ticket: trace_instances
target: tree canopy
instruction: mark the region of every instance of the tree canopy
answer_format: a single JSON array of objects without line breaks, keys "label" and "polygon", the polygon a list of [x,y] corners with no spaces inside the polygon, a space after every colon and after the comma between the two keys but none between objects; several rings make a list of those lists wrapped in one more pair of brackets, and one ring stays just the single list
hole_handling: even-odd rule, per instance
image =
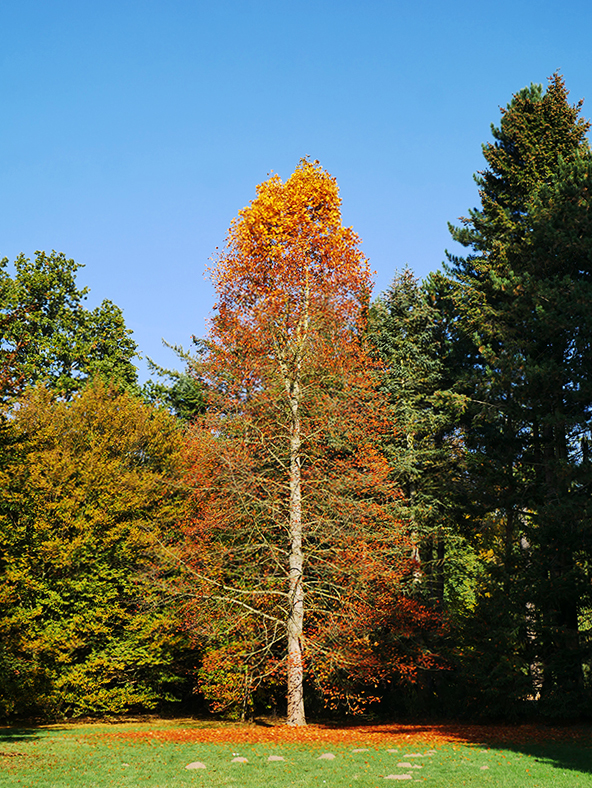
[{"label": "tree canopy", "polygon": [[181,433],[172,415],[151,408],[135,398],[97,381],[65,402],[45,388],[30,389],[4,428],[10,450],[2,457],[0,507],[0,707],[3,713],[56,716],[120,712],[138,707],[153,708],[176,682],[175,668],[171,663],[183,639],[172,615],[158,606],[153,579],[148,582],[159,538],[183,515],[183,495],[169,483],[180,472]]},{"label": "tree canopy", "polygon": [[[286,183],[275,176],[259,186],[256,198],[231,225],[227,242],[212,273],[219,300],[203,350],[200,373],[207,395],[206,416],[190,434],[195,513],[188,527],[187,561],[192,568],[198,601],[218,623],[212,642],[218,667],[224,650],[246,667],[241,688],[257,687],[266,675],[287,676],[288,724],[304,725],[304,679],[313,675],[329,700],[341,695],[352,703],[355,694],[338,687],[337,675],[352,675],[354,665],[376,684],[385,669],[369,646],[368,632],[387,624],[412,552],[404,528],[389,508],[400,492],[393,483],[377,437],[389,427],[386,406],[364,336],[371,276],[353,230],[342,227],[337,182],[316,163],[303,160]],[[210,691],[217,691],[209,676]]]},{"label": "tree canopy", "polygon": [[33,261],[21,255],[14,261],[14,275],[9,275],[7,258],[0,261],[0,325],[1,331],[0,358],[5,379],[4,393],[9,395],[24,386],[42,383],[68,398],[94,376],[128,389],[137,387],[137,370],[132,361],[137,355],[137,346],[125,325],[121,309],[106,299],[92,311],[83,307],[89,288],[79,289],[76,284],[76,272],[81,266],[61,253],[37,252]]},{"label": "tree canopy", "polygon": [[546,88],[534,84],[515,93],[483,149],[485,168],[475,176],[480,202],[450,233],[465,249],[422,283],[407,269],[396,273],[391,286],[371,302],[372,275],[357,234],[342,223],[338,183],[318,162],[303,159],[287,180],[271,175],[234,220],[210,271],[217,299],[207,333],[191,355],[176,346],[184,372],[153,367],[167,382],[138,385],[134,361],[138,351],[119,308],[109,301],[87,310],[86,290],[75,283],[79,265],[56,251],[0,263],[0,713],[6,718],[33,715],[49,718],[160,708],[169,698],[236,717],[285,710],[288,725],[304,725],[311,712],[483,718],[568,720],[592,715],[592,212],[592,154],[581,103],[571,104],[562,76],[554,74]]}]

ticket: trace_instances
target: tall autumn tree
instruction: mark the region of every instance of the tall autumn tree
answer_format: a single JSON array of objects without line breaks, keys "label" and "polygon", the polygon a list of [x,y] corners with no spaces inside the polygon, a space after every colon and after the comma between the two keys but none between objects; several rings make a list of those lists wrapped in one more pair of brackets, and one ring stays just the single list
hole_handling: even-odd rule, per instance
[{"label": "tall autumn tree", "polygon": [[276,175],[258,187],[257,196],[233,223],[212,274],[218,300],[208,336],[202,346],[201,380],[208,397],[206,415],[192,432],[194,516],[187,528],[188,558],[201,604],[205,604],[210,641],[217,631],[216,665],[229,652],[235,665],[242,653],[245,687],[257,661],[260,676],[285,671],[287,686],[287,724],[305,725],[304,680],[307,670],[330,695],[328,677],[347,674],[353,660],[366,657],[369,672],[375,664],[367,632],[392,595],[409,551],[401,548],[402,530],[387,508],[397,493],[389,479],[389,466],[379,452],[377,437],[389,424],[364,341],[364,330],[371,283],[370,272],[354,231],[342,226],[337,182],[315,162],[303,160],[285,183]]},{"label": "tall autumn tree", "polygon": [[499,528],[501,546],[495,561],[507,638],[500,641],[499,662],[513,666],[514,678],[506,677],[505,696],[511,691],[516,699],[539,695],[550,714],[572,714],[583,699],[582,662],[587,659],[577,620],[589,597],[586,569],[590,549],[589,502],[590,479],[586,448],[591,426],[592,386],[590,349],[592,342],[591,242],[589,201],[592,160],[586,134],[591,124],[580,117],[581,103],[571,106],[563,79],[555,73],[546,91],[536,84],[517,93],[503,113],[500,128],[493,128],[494,141],[483,147],[487,168],[476,177],[482,202],[451,235],[470,250],[466,257],[451,257],[450,330],[458,339],[458,386],[469,398],[465,433],[473,468],[474,515],[482,520],[478,530]]}]

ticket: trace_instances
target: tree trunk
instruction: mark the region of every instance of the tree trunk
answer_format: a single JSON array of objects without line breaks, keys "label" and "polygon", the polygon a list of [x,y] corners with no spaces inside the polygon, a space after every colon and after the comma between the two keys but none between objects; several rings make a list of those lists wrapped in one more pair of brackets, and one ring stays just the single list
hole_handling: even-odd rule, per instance
[{"label": "tree trunk", "polygon": [[287,624],[288,655],[287,674],[287,724],[293,726],[306,726],[303,691],[303,664],[301,642],[303,627],[304,604],[302,535],[301,459],[301,443],[299,409],[300,390],[297,382],[292,386],[291,403],[293,417],[290,438],[290,492],[289,509],[290,531],[289,576],[289,610]]}]

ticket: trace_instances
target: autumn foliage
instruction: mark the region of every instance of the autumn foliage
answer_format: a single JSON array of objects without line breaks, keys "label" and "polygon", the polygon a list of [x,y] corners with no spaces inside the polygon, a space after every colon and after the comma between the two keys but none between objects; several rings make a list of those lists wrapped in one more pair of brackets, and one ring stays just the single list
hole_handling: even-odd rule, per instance
[{"label": "autumn foliage", "polygon": [[18,408],[2,426],[3,452],[0,465],[0,547],[1,561],[0,610],[0,714],[64,716],[97,713],[120,713],[139,706],[153,708],[177,681],[172,661],[181,639],[172,611],[164,612],[155,599],[153,583],[141,583],[141,575],[150,571],[155,542],[182,514],[182,501],[176,489],[163,481],[174,476],[178,465],[181,434],[173,418],[97,381],[70,401],[59,400],[45,388],[31,389],[20,399]]},{"label": "autumn foliage", "polygon": [[[232,223],[227,241],[211,274],[219,296],[201,356],[200,375],[208,394],[208,410],[191,431],[189,483],[193,490],[193,515],[185,528],[184,560],[191,570],[192,630],[205,649],[200,688],[219,710],[233,705],[246,711],[263,687],[268,697],[282,695],[281,682],[288,683],[288,722],[304,724],[303,708],[297,709],[303,682],[309,681],[330,707],[343,706],[353,711],[371,699],[379,682],[391,679],[397,670],[396,647],[389,656],[390,666],[377,654],[376,630],[385,629],[410,568],[411,549],[403,524],[392,515],[392,504],[400,494],[390,479],[390,469],[380,450],[381,437],[390,429],[385,403],[377,388],[378,372],[365,344],[365,321],[370,289],[370,271],[353,230],[342,227],[337,184],[317,163],[303,161],[285,184],[276,175],[258,187],[256,199]],[[419,667],[410,660],[404,669],[411,673]]]}]

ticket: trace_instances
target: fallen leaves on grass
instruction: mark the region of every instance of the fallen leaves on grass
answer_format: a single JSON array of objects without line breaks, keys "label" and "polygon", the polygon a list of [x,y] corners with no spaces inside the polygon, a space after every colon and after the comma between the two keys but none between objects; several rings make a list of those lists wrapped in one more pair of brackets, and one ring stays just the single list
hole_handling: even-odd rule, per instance
[{"label": "fallen leaves on grass", "polygon": [[431,745],[480,743],[490,745],[537,743],[542,742],[565,742],[592,743],[592,732],[591,728],[573,727],[555,728],[531,725],[512,726],[492,725],[414,725],[392,724],[355,726],[311,725],[304,727],[290,727],[282,725],[266,726],[253,724],[213,727],[191,727],[158,729],[156,724],[153,730],[132,730],[102,731],[85,735],[93,738],[159,742],[229,744],[279,744],[283,743],[308,744],[338,744],[347,745],[361,743],[372,746],[399,744],[406,746],[425,742]]}]

